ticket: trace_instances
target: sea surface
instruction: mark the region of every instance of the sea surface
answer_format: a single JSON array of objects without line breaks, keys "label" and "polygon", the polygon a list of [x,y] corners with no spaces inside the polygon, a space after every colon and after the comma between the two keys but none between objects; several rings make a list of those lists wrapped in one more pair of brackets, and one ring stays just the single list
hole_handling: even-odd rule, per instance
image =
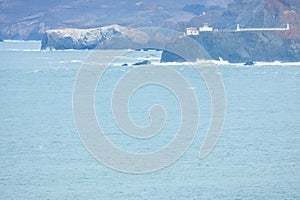
[{"label": "sea surface", "polygon": [[[170,66],[182,74],[192,85],[186,90],[193,90],[199,102],[200,118],[198,131],[193,143],[183,156],[170,166],[151,173],[141,174],[124,173],[110,168],[98,161],[86,150],[79,137],[73,117],[72,104],[74,83],[81,64],[88,58],[91,51],[39,51],[40,43],[36,41],[6,41],[0,45],[0,199],[213,199],[300,199],[300,63],[260,63],[256,66],[233,65],[224,63],[216,66],[223,81],[226,94],[226,115],[222,134],[212,152],[203,159],[199,159],[199,151],[209,125],[212,109],[210,95],[201,77],[194,70],[179,63],[169,63]],[[132,96],[129,107],[132,120],[143,127],[149,124],[148,108],[155,104],[163,105],[168,115],[161,133],[149,139],[136,139],[122,133],[115,122],[111,112],[110,97],[115,85],[123,74],[138,66],[131,66],[135,62],[149,60],[158,64],[161,51],[132,51],[108,68],[98,85],[95,97],[95,108],[98,121],[109,139],[120,148],[130,152],[146,153],[156,151],[173,139],[180,122],[180,108],[176,99],[170,91],[154,85],[139,90]],[[99,53],[109,55],[110,51],[106,50]],[[129,65],[121,67],[124,62]]]}]

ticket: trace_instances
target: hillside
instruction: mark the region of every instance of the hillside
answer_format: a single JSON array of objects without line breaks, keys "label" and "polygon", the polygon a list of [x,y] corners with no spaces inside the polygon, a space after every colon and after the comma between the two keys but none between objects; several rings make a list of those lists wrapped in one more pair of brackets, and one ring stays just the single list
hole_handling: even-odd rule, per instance
[{"label": "hillside", "polygon": [[[222,30],[233,30],[237,24],[244,28],[282,27],[286,24],[289,24],[291,28],[287,31],[273,31],[241,32],[213,32],[201,33],[197,36],[192,36],[197,42],[203,46],[213,59],[218,59],[220,57],[231,62],[246,62],[247,60],[262,61],[300,61],[300,1],[294,0],[236,0],[229,5],[225,11],[212,11],[208,14],[195,17],[189,21],[186,25],[196,27],[205,22],[209,22],[213,27]],[[169,52],[164,52],[161,60],[167,62],[174,61],[182,60]]]},{"label": "hillside", "polygon": [[271,27],[283,25],[289,23],[294,31],[289,33],[288,37],[299,37],[300,23],[299,12],[300,14],[300,1],[296,0],[192,0],[180,1],[158,0],[130,0],[124,1],[86,0],[65,0],[61,1],[57,0],[42,1],[36,0],[0,0],[0,38],[9,39],[41,39],[44,32],[49,29],[68,28],[92,28],[115,24],[132,27],[161,27],[170,28],[175,30],[182,31],[189,26],[199,26],[204,23],[208,23],[218,29],[230,29],[239,24],[246,27]]},{"label": "hillside", "polygon": [[181,24],[187,23],[193,18],[199,15],[203,8],[205,11],[218,9],[223,11],[232,0],[202,0],[199,5],[199,0],[171,1],[167,0],[124,0],[116,1],[94,0],[50,0],[46,1],[34,0],[0,0],[0,38],[9,39],[41,39],[44,32],[49,29],[68,28],[92,28],[115,24],[119,24],[124,26],[137,27],[153,26],[158,27],[166,27],[183,31]]}]

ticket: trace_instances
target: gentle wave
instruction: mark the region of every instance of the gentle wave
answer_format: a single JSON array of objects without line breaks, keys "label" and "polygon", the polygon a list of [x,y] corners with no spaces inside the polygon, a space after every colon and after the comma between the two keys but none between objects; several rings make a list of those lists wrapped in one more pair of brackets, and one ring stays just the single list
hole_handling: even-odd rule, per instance
[{"label": "gentle wave", "polygon": [[6,50],[1,49],[1,51],[9,51],[20,52],[18,51],[25,52],[38,52],[42,50],[38,49],[4,49]]},{"label": "gentle wave", "polygon": [[60,63],[82,63],[82,60],[72,60],[70,61],[60,61]]},{"label": "gentle wave", "polygon": [[258,66],[272,65],[277,66],[300,66],[300,62],[287,62],[276,61],[272,62],[255,62],[255,64],[253,65]]},{"label": "gentle wave", "polygon": [[245,67],[250,67],[269,66],[300,66],[300,62],[282,62],[278,61],[270,62],[255,62],[254,65],[246,65],[243,63],[230,63],[226,61],[208,60],[207,61],[201,62],[166,62],[162,63],[156,62],[152,63],[155,65],[162,66],[178,66],[183,65],[181,66],[190,65],[195,65],[195,66],[203,64],[210,64],[210,65],[207,66],[211,66],[211,64],[216,65],[219,66],[226,66]]},{"label": "gentle wave", "polygon": [[[254,65],[249,65],[252,66],[289,66],[293,65],[291,66],[296,66],[300,65],[300,62],[286,62],[278,61],[274,61],[272,62],[254,62]],[[238,66],[245,65],[245,63],[230,63],[229,61],[225,60],[224,60],[221,58],[218,59],[220,60],[212,60],[213,63],[217,65],[227,65]]]},{"label": "gentle wave", "polygon": [[53,52],[51,51],[56,52],[57,51],[58,52],[73,51],[91,51],[89,50],[83,50],[69,49],[62,50],[60,49],[58,50],[54,49],[48,50],[50,49],[44,49],[40,51],[45,52]]},{"label": "gentle wave", "polygon": [[245,65],[245,63],[231,63],[227,61],[213,60],[212,61],[213,63],[217,65],[222,65],[239,66],[253,67],[258,66],[300,66],[300,62],[283,62],[279,61],[269,62],[254,62],[254,64],[252,65]]},{"label": "gentle wave", "polygon": [[23,42],[21,43],[35,42],[39,43],[42,41],[38,40],[4,40],[4,42],[13,43],[20,43]]},{"label": "gentle wave", "polygon": [[191,65],[191,63],[187,62],[162,62],[164,63],[159,62],[155,62],[152,64],[160,66],[174,66],[187,65]]}]

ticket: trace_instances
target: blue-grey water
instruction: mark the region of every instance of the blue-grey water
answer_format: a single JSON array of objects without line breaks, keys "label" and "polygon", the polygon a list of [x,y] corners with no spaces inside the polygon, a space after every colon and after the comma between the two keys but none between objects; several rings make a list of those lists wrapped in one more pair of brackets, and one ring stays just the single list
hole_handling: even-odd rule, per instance
[{"label": "blue-grey water", "polygon": [[[267,65],[248,67],[241,65],[229,65],[217,66],[226,88],[227,112],[221,137],[212,152],[204,159],[199,159],[199,151],[208,126],[211,109],[209,95],[201,78],[192,70],[179,65],[173,66],[188,79],[198,98],[201,118],[198,132],[194,142],[184,155],[172,165],[156,172],[138,175],[119,172],[105,166],[91,156],[80,141],[73,118],[72,107],[72,98],[74,82],[82,61],[86,59],[91,51],[39,51],[39,42],[11,42],[0,43],[0,199],[300,199],[300,65]],[[129,151],[150,152],[159,149],[175,136],[171,134],[178,126],[178,108],[176,100],[168,91],[158,87],[149,87],[137,92],[130,103],[130,110],[133,120],[142,125],[149,123],[147,110],[153,103],[160,103],[169,111],[164,132],[147,141],[133,139],[121,133],[114,122],[110,110],[109,92],[122,74],[132,67],[115,67],[111,66],[107,71],[96,93],[96,106],[98,120],[112,142]],[[159,52],[132,52],[125,60],[131,63],[145,59],[158,58]]]}]

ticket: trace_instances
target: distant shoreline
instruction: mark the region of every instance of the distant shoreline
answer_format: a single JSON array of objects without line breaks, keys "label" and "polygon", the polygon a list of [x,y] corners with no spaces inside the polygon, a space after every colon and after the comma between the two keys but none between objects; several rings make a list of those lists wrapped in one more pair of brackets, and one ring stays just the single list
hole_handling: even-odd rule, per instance
[{"label": "distant shoreline", "polygon": [[[260,61],[256,61],[254,60],[254,66],[278,66],[278,65],[283,66],[300,66],[300,61],[291,61],[293,62],[287,61],[282,61],[278,60],[270,62]],[[51,49],[42,50],[39,48],[35,49],[7,49],[7,51],[24,51],[31,52],[29,51],[35,52],[39,52],[39,51],[43,52],[52,51],[62,52],[79,51],[92,51],[90,52],[97,50],[101,51],[114,50],[112,49],[70,49],[58,50],[54,49],[50,50]],[[221,58],[217,59],[213,59],[203,61],[205,62],[210,62],[218,66],[226,65],[235,66],[240,66],[246,64],[243,62],[230,62]],[[4,40],[4,43],[28,43],[26,42],[33,43],[38,43],[40,47],[40,45],[41,41],[37,40]],[[161,65],[171,65],[169,66],[184,65],[188,63],[186,62],[181,62],[173,61],[171,62],[161,62]],[[141,50],[129,49],[128,50],[135,51],[139,51]],[[193,65],[193,63],[197,64],[197,63],[197,62],[191,62]],[[163,50],[156,50],[158,51],[162,51],[163,53]],[[249,67],[253,66],[253,65],[251,65],[247,67]],[[201,62],[202,61],[198,62],[198,63],[201,63]]]}]

